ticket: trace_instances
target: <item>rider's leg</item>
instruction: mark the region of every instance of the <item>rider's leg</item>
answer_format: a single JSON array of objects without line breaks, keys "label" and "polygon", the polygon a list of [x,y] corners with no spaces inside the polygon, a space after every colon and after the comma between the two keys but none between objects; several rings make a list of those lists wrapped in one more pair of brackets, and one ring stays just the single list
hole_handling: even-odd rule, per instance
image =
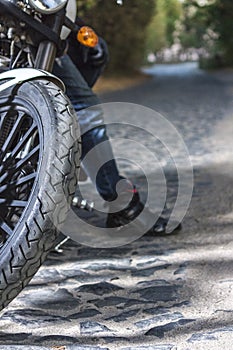
[{"label": "rider's leg", "polygon": [[[124,181],[124,185],[121,194],[117,197],[116,186],[119,181],[123,179],[119,174],[114,158],[111,146],[105,128],[102,110],[98,105],[100,102],[79,71],[68,56],[66,55],[57,60],[55,64],[53,73],[59,77],[64,83],[66,87],[66,92],[71,101],[78,116],[78,120],[80,125],[82,137],[82,163],[88,175],[96,186],[103,199],[109,202],[111,208],[111,202],[129,192],[133,193],[132,199],[128,206],[122,210],[120,209],[118,213],[113,213],[108,215],[107,223],[108,227],[119,226],[124,224],[132,220],[142,211],[143,207],[138,193],[133,184],[129,180]],[[165,232],[167,221],[161,217],[152,228],[152,232],[158,233]],[[92,156],[85,157],[92,148]],[[103,162],[103,155],[109,161]]]},{"label": "rider's leg", "polygon": [[[73,106],[77,114],[82,136],[82,164],[87,174],[91,179],[93,183],[96,183],[97,189],[100,194],[105,200],[110,201],[116,198],[116,184],[121,178],[118,171],[114,158],[110,142],[107,136],[102,112],[99,99],[88,85],[67,54],[57,60],[54,67],[53,73],[59,77],[64,83],[66,87],[66,93],[70,99]],[[104,166],[101,167],[97,165],[103,164],[103,153],[105,154],[105,158],[109,160]],[[94,146],[98,145],[104,141],[102,148],[103,152],[99,155],[99,148]],[[91,149],[93,150],[91,156],[85,157]],[[98,175],[96,179],[96,172],[98,169]]]}]

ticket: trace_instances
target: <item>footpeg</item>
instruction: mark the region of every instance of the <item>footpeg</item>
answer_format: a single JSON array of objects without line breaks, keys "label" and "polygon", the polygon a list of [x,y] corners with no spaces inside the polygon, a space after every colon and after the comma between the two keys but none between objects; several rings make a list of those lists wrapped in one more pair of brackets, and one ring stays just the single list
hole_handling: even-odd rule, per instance
[{"label": "footpeg", "polygon": [[76,207],[80,209],[86,210],[87,211],[92,212],[94,208],[94,202],[89,202],[85,199],[83,199],[77,196],[75,196],[72,201],[72,206]]}]

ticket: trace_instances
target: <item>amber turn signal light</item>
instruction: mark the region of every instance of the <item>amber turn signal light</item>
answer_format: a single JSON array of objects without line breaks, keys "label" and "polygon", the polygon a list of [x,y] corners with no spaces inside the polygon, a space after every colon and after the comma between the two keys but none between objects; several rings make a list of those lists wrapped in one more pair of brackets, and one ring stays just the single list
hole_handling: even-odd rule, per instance
[{"label": "amber turn signal light", "polygon": [[77,34],[77,40],[84,45],[90,47],[95,47],[98,43],[98,37],[96,33],[95,33],[93,29],[87,26],[82,26],[84,27],[81,27]]}]

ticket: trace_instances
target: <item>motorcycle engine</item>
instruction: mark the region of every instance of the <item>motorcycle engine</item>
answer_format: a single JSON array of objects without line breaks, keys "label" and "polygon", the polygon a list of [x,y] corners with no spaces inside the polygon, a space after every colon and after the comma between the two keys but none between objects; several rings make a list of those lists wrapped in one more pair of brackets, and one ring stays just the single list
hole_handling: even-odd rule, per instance
[{"label": "motorcycle engine", "polygon": [[24,25],[23,23],[16,22],[16,20],[12,18],[7,17],[7,23],[5,18],[0,16],[0,71],[6,70],[10,68],[24,67],[24,66],[28,65],[28,45],[31,39],[25,34]]}]

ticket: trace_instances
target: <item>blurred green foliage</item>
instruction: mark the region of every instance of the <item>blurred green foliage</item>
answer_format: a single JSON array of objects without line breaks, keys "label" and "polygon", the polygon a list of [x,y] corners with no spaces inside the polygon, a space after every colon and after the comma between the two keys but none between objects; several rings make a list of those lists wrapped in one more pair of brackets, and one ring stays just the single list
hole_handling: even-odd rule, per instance
[{"label": "blurred green foliage", "polygon": [[157,0],[156,7],[155,5],[153,16],[147,28],[146,35],[146,50],[145,54],[147,54],[151,52],[155,53],[167,46],[168,40],[167,42],[167,37],[166,33],[167,29],[166,24],[166,12],[164,6],[164,0]]},{"label": "blurred green foliage", "polygon": [[208,11],[206,11],[206,7],[199,7],[196,2],[190,1],[192,2],[186,0],[183,5],[183,13],[182,26],[180,32],[179,38],[184,49],[192,47],[195,48],[200,48],[206,45],[206,39],[205,35],[207,30],[209,15]]},{"label": "blurred green foliage", "polygon": [[199,48],[204,47],[208,51],[210,55],[209,59],[202,59],[202,65],[204,68],[208,67],[212,68],[220,66],[233,66],[233,0],[207,0],[204,2],[200,2],[200,0],[185,0],[183,4],[183,18],[182,25],[183,27],[180,36],[181,43],[184,48],[192,47]]},{"label": "blurred green foliage", "polygon": [[[164,48],[172,45],[174,41],[174,31],[176,31],[176,39],[179,38],[183,48],[186,49],[192,47],[199,49],[204,47],[210,53],[210,58],[209,62],[211,66],[218,65],[233,65],[233,0],[183,0],[183,3],[179,0],[124,0],[124,5],[120,6],[116,4],[116,0],[77,0],[78,8],[78,15],[88,24],[93,26],[99,35],[100,35],[108,42],[110,53],[110,62],[108,68],[108,73],[119,73],[130,74],[139,68],[148,53],[153,52],[155,53]],[[179,34],[177,37],[177,27]]]},{"label": "blurred green foliage", "polygon": [[217,46],[220,50],[220,54],[222,54],[224,64],[233,66],[233,0],[216,0],[210,7],[210,20],[214,29],[219,36],[217,42]]},{"label": "blurred green foliage", "polygon": [[110,61],[108,65],[108,70],[111,74],[124,72],[130,74],[141,66],[144,54],[146,31],[147,26],[151,19],[154,12],[155,0],[125,0],[123,6],[118,6],[114,0],[78,0],[77,2],[80,16],[84,19],[86,23],[92,25],[100,36],[101,35],[108,43],[110,54]]},{"label": "blurred green foliage", "polygon": [[174,37],[173,35],[176,28],[176,22],[179,20],[182,13],[182,8],[181,3],[177,0],[165,0],[163,1],[164,5],[164,9],[166,14],[166,36],[168,43],[169,47],[170,46],[172,45],[174,41]]},{"label": "blurred green foliage", "polygon": [[182,13],[182,8],[181,3],[177,0],[157,0],[152,19],[147,29],[146,50],[147,53],[151,52],[155,53],[164,48],[172,45],[174,41],[173,34],[175,30],[177,21],[180,17]]}]

